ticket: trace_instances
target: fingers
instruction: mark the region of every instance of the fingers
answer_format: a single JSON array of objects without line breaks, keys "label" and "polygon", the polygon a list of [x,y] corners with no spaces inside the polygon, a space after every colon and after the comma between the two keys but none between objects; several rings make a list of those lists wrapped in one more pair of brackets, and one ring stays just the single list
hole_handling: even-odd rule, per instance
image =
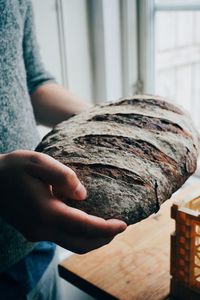
[{"label": "fingers", "polygon": [[79,254],[83,254],[101,247],[111,242],[114,237],[106,238],[94,238],[90,239],[84,238],[70,237],[62,233],[58,233],[54,241],[57,244],[66,249]]},{"label": "fingers", "polygon": [[86,197],[86,190],[82,184],[73,170],[61,163],[49,156],[44,154],[39,153],[35,153],[31,158],[31,163],[27,166],[27,170],[29,173],[31,175],[41,179],[43,181],[53,186],[53,191],[55,195],[59,197],[63,197],[76,200],[84,200]]},{"label": "fingers", "polygon": [[127,226],[124,222],[117,220],[106,220],[93,216],[87,214],[74,208],[68,207],[63,203],[59,201],[54,200],[51,208],[53,212],[54,216],[54,221],[51,225],[52,229],[49,231],[49,234],[45,233],[46,238],[54,242],[62,247],[71,251],[79,254],[83,254],[103,246],[111,242],[115,236],[125,230]]},{"label": "fingers", "polygon": [[51,203],[51,209],[53,213],[52,219],[54,224],[59,227],[60,231],[67,233],[72,236],[75,236],[91,238],[95,238],[99,237],[104,238],[112,237],[122,232],[126,229],[127,225],[123,221],[117,220],[105,220],[101,218],[95,216],[89,215],[77,209],[69,207],[60,201],[56,200]]},{"label": "fingers", "polygon": [[[44,240],[52,241],[61,246],[71,251],[81,254],[85,253],[103,246],[107,244],[119,233],[125,230],[126,226],[124,222],[117,220],[106,220],[96,217],[88,215],[85,213],[76,209],[69,207],[55,198],[49,198],[49,201],[40,201],[40,211],[39,218],[35,218],[33,219],[38,222],[32,226],[32,230],[28,228],[28,231],[23,231],[27,239],[34,242]],[[31,217],[29,219],[33,220]]]}]

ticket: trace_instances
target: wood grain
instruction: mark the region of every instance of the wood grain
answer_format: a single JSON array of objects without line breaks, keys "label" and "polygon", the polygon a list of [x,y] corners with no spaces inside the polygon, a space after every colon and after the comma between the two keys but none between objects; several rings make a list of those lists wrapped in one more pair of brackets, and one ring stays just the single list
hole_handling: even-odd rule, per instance
[{"label": "wood grain", "polygon": [[98,299],[144,300],[160,300],[167,299],[169,294],[170,276],[169,272],[170,266],[170,235],[174,230],[174,222],[170,217],[170,208],[173,200],[180,199],[188,194],[188,198],[197,186],[200,192],[200,185],[195,185],[184,189],[173,198],[165,203],[157,214],[135,225],[129,226],[127,230],[118,236],[108,245],[84,255],[74,255],[63,261],[59,267],[60,275],[64,278],[93,296]]},{"label": "wood grain", "polygon": [[[171,200],[165,205],[163,205],[162,210],[156,215],[134,226],[129,226],[126,232],[115,238],[111,244],[87,254],[83,255],[74,255],[62,263],[60,270],[62,275],[63,268],[74,274],[78,277],[103,290],[112,295],[118,299],[151,300],[164,299],[163,296],[167,296],[169,292],[169,283],[170,279],[169,272],[169,255],[170,233],[174,230],[173,221],[169,218]],[[72,282],[76,285],[76,278]]]}]

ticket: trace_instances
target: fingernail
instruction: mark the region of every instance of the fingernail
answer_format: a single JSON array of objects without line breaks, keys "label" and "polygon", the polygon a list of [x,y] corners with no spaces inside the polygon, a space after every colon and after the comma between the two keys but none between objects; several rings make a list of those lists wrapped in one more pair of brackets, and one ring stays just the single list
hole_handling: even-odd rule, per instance
[{"label": "fingernail", "polygon": [[79,183],[74,193],[75,196],[77,200],[83,200],[87,197],[87,193],[85,187],[80,183]]},{"label": "fingernail", "polygon": [[118,228],[119,232],[123,232],[127,227],[127,224],[123,221],[118,221]]},{"label": "fingernail", "polygon": [[125,222],[121,222],[120,225],[120,229],[122,233],[127,227],[127,224]]},{"label": "fingernail", "polygon": [[115,225],[115,230],[119,233],[123,232],[127,227],[127,224],[125,222],[118,219],[112,219],[108,220],[108,222],[114,225]]}]

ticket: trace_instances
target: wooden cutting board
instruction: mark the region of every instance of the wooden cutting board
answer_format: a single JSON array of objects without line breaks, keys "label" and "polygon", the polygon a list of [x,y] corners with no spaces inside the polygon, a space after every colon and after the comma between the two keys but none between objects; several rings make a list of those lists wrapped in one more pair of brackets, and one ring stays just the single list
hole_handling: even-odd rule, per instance
[{"label": "wooden cutting board", "polygon": [[59,266],[60,275],[65,279],[83,290],[97,299],[145,300],[160,300],[167,299],[169,294],[170,276],[170,235],[174,230],[174,221],[170,217],[170,209],[173,199],[179,199],[187,194],[190,196],[190,192],[195,188],[200,189],[200,185],[184,188],[171,200],[167,201],[162,207],[158,213],[135,225],[129,226],[125,232],[119,235],[108,245],[84,255],[74,255],[62,262]]}]

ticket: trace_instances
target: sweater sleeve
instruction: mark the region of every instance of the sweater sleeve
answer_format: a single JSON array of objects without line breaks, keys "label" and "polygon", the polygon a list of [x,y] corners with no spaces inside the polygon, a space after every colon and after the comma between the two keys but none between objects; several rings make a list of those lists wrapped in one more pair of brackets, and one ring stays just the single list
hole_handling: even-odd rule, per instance
[{"label": "sweater sleeve", "polygon": [[23,45],[23,54],[26,72],[28,89],[30,94],[31,94],[40,86],[50,81],[51,82],[55,82],[55,80],[53,76],[46,71],[44,67],[40,56],[38,43],[36,37],[34,18],[34,14],[32,5],[31,1],[27,1],[27,10],[25,16],[24,28]]}]

